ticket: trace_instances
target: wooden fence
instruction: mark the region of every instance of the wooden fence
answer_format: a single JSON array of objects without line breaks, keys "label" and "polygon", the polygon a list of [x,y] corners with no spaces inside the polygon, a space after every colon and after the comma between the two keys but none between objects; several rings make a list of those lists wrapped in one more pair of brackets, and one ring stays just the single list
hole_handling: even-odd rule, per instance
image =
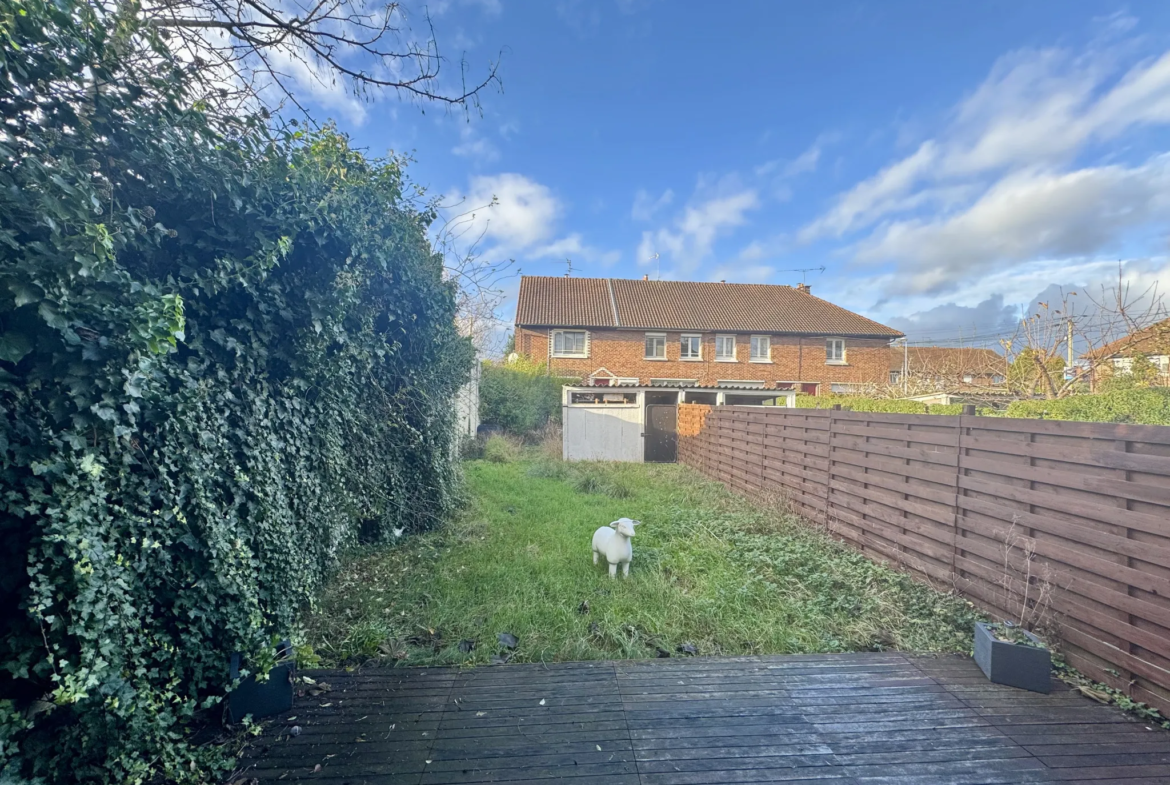
[{"label": "wooden fence", "polygon": [[825,410],[687,405],[679,406],[679,460],[745,494],[784,496],[799,513],[875,559],[891,562],[944,589],[954,589],[1000,618],[1036,613],[1036,597],[1047,591],[1063,654],[1072,666],[1138,700],[1170,712],[1170,427],[958,416],[878,414]]}]

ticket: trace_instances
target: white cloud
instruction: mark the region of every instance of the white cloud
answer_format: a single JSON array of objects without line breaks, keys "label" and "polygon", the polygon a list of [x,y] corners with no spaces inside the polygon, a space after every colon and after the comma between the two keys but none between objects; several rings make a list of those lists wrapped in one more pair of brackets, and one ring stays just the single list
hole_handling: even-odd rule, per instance
[{"label": "white cloud", "polygon": [[840,198],[832,210],[800,231],[800,239],[807,242],[825,235],[840,235],[885,213],[913,206],[912,200],[908,203],[906,193],[911,187],[936,161],[938,155],[937,144],[929,141],[922,144],[914,154],[887,167],[873,177],[859,184]]},{"label": "white cloud", "polygon": [[760,205],[757,192],[753,189],[746,189],[696,202],[692,201],[673,222],[671,226],[644,232],[637,254],[639,264],[647,265],[656,253],[672,262],[677,272],[684,274],[691,272],[711,254],[716,239],[731,229],[744,225],[747,221],[746,214]]},{"label": "white cloud", "polygon": [[914,293],[951,289],[965,276],[981,274],[1000,266],[1041,258],[1091,255],[1118,240],[1125,231],[1170,213],[1170,158],[1160,157],[1142,166],[1131,168],[1115,166],[1082,169],[1063,174],[1034,170],[1015,173],[1001,179],[966,211],[932,220],[909,220],[888,224],[857,247],[857,260],[869,262],[895,261],[906,275],[904,286]]},{"label": "white cloud", "polygon": [[548,241],[554,234],[556,223],[563,211],[561,203],[548,187],[517,173],[505,173],[496,175],[472,177],[467,194],[455,194],[455,200],[474,212],[468,218],[470,235],[482,237],[508,253],[523,250]]},{"label": "white cloud", "polygon": [[460,143],[452,148],[451,152],[455,155],[471,159],[475,162],[481,164],[493,163],[499,159],[500,155],[498,148],[489,140],[479,135],[470,124],[465,123],[460,128]]},{"label": "white cloud", "polygon": [[668,188],[658,198],[653,198],[644,188],[637,191],[631,213],[633,219],[639,221],[650,221],[658,211],[672,203],[674,192]]},{"label": "white cloud", "polygon": [[821,135],[813,144],[794,159],[787,159],[779,158],[771,160],[755,168],[754,173],[760,177],[764,177],[776,173],[783,179],[791,178],[802,174],[814,172],[817,168],[821,157],[824,145],[836,139],[836,134]]},{"label": "white cloud", "polygon": [[447,210],[463,214],[452,219],[455,225],[452,230],[468,244],[484,244],[484,255],[501,258],[510,256],[531,259],[564,259],[610,267],[621,259],[620,251],[603,249],[586,243],[582,235],[574,232],[558,238],[558,226],[565,211],[564,205],[547,186],[518,173],[504,173],[495,175],[472,177],[467,193],[455,192],[445,200],[454,205]]},{"label": "white cloud", "polygon": [[605,267],[610,267],[621,259],[621,252],[616,250],[603,250],[586,244],[580,233],[573,233],[532,251],[528,255],[534,258],[542,258],[561,259],[566,258],[589,263],[597,263]]},{"label": "white cloud", "polygon": [[914,153],[894,163],[841,195],[831,209],[803,229],[799,237],[806,242],[828,236],[839,236],[862,229],[887,216],[931,204],[939,193],[950,193],[956,182],[970,185],[982,176],[1000,176],[1020,167],[1061,169],[1092,143],[1108,140],[1141,125],[1170,123],[1170,53],[1139,63],[1114,81],[1113,59],[1108,53],[1093,52],[1078,59],[1061,50],[1015,53],[1001,58],[978,89],[957,106],[952,121],[937,138],[925,140]]}]

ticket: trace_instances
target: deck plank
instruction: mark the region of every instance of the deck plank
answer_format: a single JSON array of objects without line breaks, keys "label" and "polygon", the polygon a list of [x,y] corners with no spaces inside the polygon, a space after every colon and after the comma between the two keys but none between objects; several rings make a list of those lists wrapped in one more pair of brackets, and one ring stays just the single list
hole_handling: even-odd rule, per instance
[{"label": "deck plank", "polygon": [[710,783],[782,782],[791,785],[976,785],[1072,782],[1124,785],[1170,781],[1170,734],[1086,699],[1056,682],[1050,696],[991,685],[969,658],[916,656],[888,653],[509,665],[474,669],[366,668],[352,672],[316,671],[310,675],[329,691],[299,700],[292,711],[270,723],[246,755],[237,774],[267,783],[310,781],[344,785],[471,785],[488,782],[539,785],[706,785]]}]

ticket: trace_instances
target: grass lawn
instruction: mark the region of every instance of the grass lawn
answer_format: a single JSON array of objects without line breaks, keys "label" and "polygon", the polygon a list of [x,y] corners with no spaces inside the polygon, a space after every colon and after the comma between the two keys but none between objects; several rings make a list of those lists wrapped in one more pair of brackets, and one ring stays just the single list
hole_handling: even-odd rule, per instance
[{"label": "grass lawn", "polygon": [[[512,462],[471,461],[465,464],[470,503],[462,516],[439,531],[404,539],[399,545],[354,553],[306,620],[305,641],[323,664],[353,663],[378,656],[411,664],[485,663],[501,652],[496,633],[508,632],[520,639],[513,661],[540,661],[653,657],[691,643],[700,655],[798,653],[867,650],[970,651],[975,610],[964,600],[934,591],[902,574],[874,564],[779,511],[754,505],[681,465],[569,464],[529,456]],[[629,580],[609,579],[605,565],[592,565],[590,543],[594,529],[622,516],[640,519]],[[460,649],[463,639],[477,642],[470,652]]]}]

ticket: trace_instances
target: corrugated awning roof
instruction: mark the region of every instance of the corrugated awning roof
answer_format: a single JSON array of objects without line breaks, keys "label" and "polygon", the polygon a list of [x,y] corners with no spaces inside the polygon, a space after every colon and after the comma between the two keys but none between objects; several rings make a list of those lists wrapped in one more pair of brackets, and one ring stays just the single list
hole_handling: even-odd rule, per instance
[{"label": "corrugated awning roof", "polygon": [[523,276],[521,282],[515,323],[520,326],[618,328],[781,334],[834,335],[887,338],[901,337],[902,333],[805,292],[778,285]]}]

